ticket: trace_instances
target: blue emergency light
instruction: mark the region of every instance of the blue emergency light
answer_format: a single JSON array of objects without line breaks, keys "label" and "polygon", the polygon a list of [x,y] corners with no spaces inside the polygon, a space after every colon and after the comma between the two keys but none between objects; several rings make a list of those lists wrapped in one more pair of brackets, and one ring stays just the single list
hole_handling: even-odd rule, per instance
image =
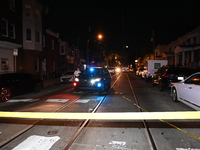
[{"label": "blue emergency light", "polygon": [[90,68],[90,72],[93,72],[94,70],[94,68]]}]

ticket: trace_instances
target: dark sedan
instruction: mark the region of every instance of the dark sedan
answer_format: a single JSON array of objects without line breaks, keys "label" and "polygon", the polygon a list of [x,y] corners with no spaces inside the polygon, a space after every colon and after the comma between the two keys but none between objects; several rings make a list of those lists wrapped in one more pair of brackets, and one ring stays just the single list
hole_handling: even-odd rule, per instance
[{"label": "dark sedan", "polygon": [[6,74],[0,74],[0,100],[3,101],[7,101],[13,96],[14,96],[26,93],[33,91],[38,92],[42,89],[43,85],[43,80],[39,78],[34,75],[27,73],[10,73]]},{"label": "dark sedan", "polygon": [[188,68],[182,67],[176,67],[165,66],[161,67],[157,72],[155,72],[152,78],[152,84],[155,85],[155,84],[159,85],[159,89],[160,91],[164,90],[164,87],[170,87],[172,83],[174,83],[182,80],[190,75],[190,70]]}]

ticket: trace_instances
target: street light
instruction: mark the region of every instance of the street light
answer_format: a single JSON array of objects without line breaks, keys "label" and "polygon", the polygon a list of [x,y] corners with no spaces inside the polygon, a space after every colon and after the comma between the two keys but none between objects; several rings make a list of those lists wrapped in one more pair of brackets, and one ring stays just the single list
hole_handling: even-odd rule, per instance
[{"label": "street light", "polygon": [[[87,40],[87,47],[86,58],[86,62],[88,66],[89,64],[89,41],[94,38],[91,38]],[[98,34],[97,38],[99,39],[97,40],[102,40],[103,36],[102,34]]]},{"label": "street light", "polygon": [[98,39],[101,40],[102,40],[103,37],[102,34],[98,34]]}]

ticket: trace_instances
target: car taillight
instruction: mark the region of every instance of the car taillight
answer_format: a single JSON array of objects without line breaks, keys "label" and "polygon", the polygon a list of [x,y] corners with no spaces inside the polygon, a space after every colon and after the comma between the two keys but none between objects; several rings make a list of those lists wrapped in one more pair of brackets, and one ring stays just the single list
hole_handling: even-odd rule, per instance
[{"label": "car taillight", "polygon": [[75,81],[73,84],[74,87],[78,85],[77,84]]},{"label": "car taillight", "polygon": [[178,75],[164,75],[165,79],[167,77],[178,77]]}]

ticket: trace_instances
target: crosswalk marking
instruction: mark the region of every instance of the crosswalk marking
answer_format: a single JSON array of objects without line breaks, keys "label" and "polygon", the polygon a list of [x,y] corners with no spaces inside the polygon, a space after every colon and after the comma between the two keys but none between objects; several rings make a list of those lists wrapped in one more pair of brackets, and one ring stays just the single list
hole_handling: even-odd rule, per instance
[{"label": "crosswalk marking", "polygon": [[88,103],[89,100],[90,102],[90,99],[80,99],[75,102],[76,103]]},{"label": "crosswalk marking", "polygon": [[38,99],[34,99],[31,98],[27,99],[11,99],[5,102],[34,102],[40,100]]},{"label": "crosswalk marking", "polygon": [[65,103],[70,99],[47,99],[46,102],[56,102]]},{"label": "crosswalk marking", "polygon": [[24,149],[28,150],[32,150],[35,149],[33,150],[43,149],[47,150],[51,149],[51,148],[60,138],[59,136],[49,137],[34,135],[33,135],[29,137],[28,138],[13,149],[14,150],[23,150],[21,149],[26,150]]}]

